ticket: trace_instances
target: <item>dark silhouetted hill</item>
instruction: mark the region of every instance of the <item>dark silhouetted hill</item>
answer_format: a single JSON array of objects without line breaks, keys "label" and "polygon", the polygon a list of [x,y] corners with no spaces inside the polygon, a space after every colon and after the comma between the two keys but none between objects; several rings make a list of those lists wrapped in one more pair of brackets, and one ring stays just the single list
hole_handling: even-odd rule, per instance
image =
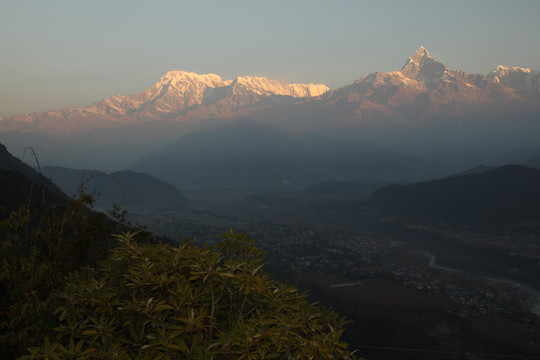
[{"label": "dark silhouetted hill", "polygon": [[535,157],[534,157],[524,162],[524,164],[530,167],[531,167],[535,168],[540,169],[540,155]]},{"label": "dark silhouetted hill", "polygon": [[540,219],[540,170],[518,165],[507,165],[485,173],[460,175],[432,181],[416,183],[409,185],[389,185],[374,192],[366,202],[368,206],[384,214],[426,218],[432,218],[465,221],[486,224],[502,224],[536,222]]},{"label": "dark silhouetted hill", "polygon": [[97,170],[73,169],[56,166],[44,166],[42,169],[43,174],[49,177],[67,194],[71,196],[77,193],[80,189],[81,185],[87,187],[88,183],[94,178],[105,175],[105,172]]},{"label": "dark silhouetted hill", "polygon": [[89,193],[93,191],[99,194],[95,205],[101,207],[109,207],[115,204],[125,208],[140,207],[176,209],[185,209],[191,207],[190,201],[173,185],[147,174],[130,171],[120,171],[109,174],[96,170],[79,170],[60,167],[47,166],[43,168],[43,173],[49,176],[70,194],[74,194],[82,183]]},{"label": "dark silhouetted hill", "polygon": [[67,203],[67,198],[52,191],[46,187],[42,187],[35,182],[19,172],[0,169],[0,213],[2,218],[6,216],[12,211],[16,211],[23,206],[29,205],[32,213],[39,209],[45,208],[46,205],[58,205]]},{"label": "dark silhouetted hill", "polygon": [[298,171],[296,164],[286,156],[293,152],[291,141],[283,134],[271,127],[254,123],[243,122],[235,124],[215,127],[208,130],[197,132],[184,136],[174,143],[162,150],[145,157],[132,166],[132,169],[145,172],[174,183],[179,186],[244,186],[252,184],[279,184],[284,181],[290,180],[290,176]]},{"label": "dark silhouetted hill", "polygon": [[240,121],[235,123],[218,126],[183,136],[175,143],[138,161],[130,169],[148,173],[182,187],[288,187],[300,188],[329,180],[346,180],[379,181],[383,179],[421,178],[429,167],[426,161],[406,157],[390,151],[383,150],[358,139],[341,139],[328,136],[303,134],[302,136],[289,134],[267,125],[246,121]]},{"label": "dark silhouetted hill", "polygon": [[457,176],[467,175],[472,174],[482,174],[487,172],[492,171],[498,168],[498,166],[489,166],[482,164],[473,168],[465,170],[456,174],[450,175],[450,177]]},{"label": "dark silhouetted hill", "polygon": [[24,163],[19,159],[10,154],[6,147],[2,144],[0,144],[0,169],[5,170],[19,172],[27,178],[35,182],[39,185],[43,185],[58,195],[63,195],[62,190],[48,178],[39,173],[31,167]]}]

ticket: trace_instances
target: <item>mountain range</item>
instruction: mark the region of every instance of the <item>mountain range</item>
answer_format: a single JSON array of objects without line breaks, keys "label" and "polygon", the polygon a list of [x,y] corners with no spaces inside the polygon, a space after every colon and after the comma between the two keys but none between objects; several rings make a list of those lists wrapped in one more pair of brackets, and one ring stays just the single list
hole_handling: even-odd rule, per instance
[{"label": "mountain range", "polygon": [[468,74],[462,71],[450,69],[440,62],[434,59],[424,47],[420,47],[406,62],[401,70],[384,73],[374,72],[350,85],[326,94],[321,99],[324,105],[331,107],[340,102],[355,103],[355,112],[366,120],[370,119],[370,114],[376,114],[385,118],[391,117],[395,121],[414,121],[419,125],[442,114],[446,116],[451,115],[457,118],[467,113],[471,107],[478,107],[482,105],[494,105],[503,103],[507,106],[525,106],[538,107],[540,80],[540,73],[524,68],[499,66],[486,76],[475,74]]},{"label": "mountain range", "polygon": [[[462,116],[466,107],[501,104],[539,108],[540,73],[526,68],[498,66],[486,76],[451,69],[433,58],[424,47],[420,47],[406,62],[401,70],[386,73],[374,72],[348,86],[330,91],[327,86],[320,84],[284,84],[263,77],[239,76],[232,80],[224,80],[216,74],[199,74],[183,71],[170,71],[151,87],[141,92],[129,96],[119,95],[108,98],[83,108],[52,110],[39,114],[17,115],[0,120],[0,131],[44,132],[54,134],[78,133],[94,129],[148,121],[171,120],[182,122],[212,118],[224,118],[244,116],[277,107],[282,108],[292,104],[314,104],[334,110],[338,106],[345,107],[336,114],[345,114],[365,123],[387,117],[403,120],[412,115],[422,120],[442,113]],[[266,116],[276,116],[271,110]]]},{"label": "mountain range", "polygon": [[[402,69],[385,73],[375,72],[335,90],[320,84],[284,84],[263,77],[241,76],[227,81],[214,74],[200,75],[184,71],[170,71],[148,89],[129,96],[119,95],[108,98],[83,108],[64,109],[10,117],[0,120],[0,140],[16,155],[32,144],[44,164],[81,168],[99,168],[109,171],[132,168],[151,153],[158,152],[176,142],[189,140],[188,135],[202,131],[218,131],[221,126],[241,120],[270,126],[287,134],[305,138],[307,143],[314,144],[322,138],[329,142],[353,139],[369,143],[380,149],[415,158],[423,157],[447,165],[446,173],[491,162],[520,148],[537,147],[540,130],[540,73],[526,68],[498,66],[486,75],[470,74],[450,68],[433,58],[423,46],[405,61]],[[203,153],[210,151],[211,143],[200,147]],[[315,144],[309,151],[317,152]],[[318,177],[322,181],[333,179]]]},{"label": "mountain range", "polygon": [[183,71],[169,71],[153,86],[141,92],[128,96],[120,95],[111,97],[82,108],[51,110],[41,114],[37,113],[10,117],[0,121],[0,131],[14,131],[56,133],[76,133],[104,127],[113,127],[125,124],[162,120],[187,121],[215,117],[230,117],[249,114],[258,109],[265,108],[277,103],[289,101],[294,98],[314,96],[320,95],[329,90],[325,85],[315,84],[284,84],[262,77],[240,76],[232,80],[223,80],[216,74],[199,75],[195,73]]}]

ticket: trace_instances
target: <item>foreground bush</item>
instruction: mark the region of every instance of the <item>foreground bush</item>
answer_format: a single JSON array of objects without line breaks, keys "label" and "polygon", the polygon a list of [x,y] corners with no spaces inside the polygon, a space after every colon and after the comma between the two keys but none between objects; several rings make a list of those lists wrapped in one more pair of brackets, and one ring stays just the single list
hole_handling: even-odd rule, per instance
[{"label": "foreground bush", "polygon": [[[88,207],[92,205],[93,197],[82,193],[77,198],[71,199],[57,196],[45,188],[35,187],[32,181],[16,173],[8,173],[0,177],[0,183],[16,186],[0,187],[0,359],[13,359],[27,352],[28,347],[41,343],[46,335],[52,337],[52,330],[56,321],[51,310],[56,307],[50,296],[64,288],[64,278],[72,272],[88,266],[94,267],[108,256],[110,250],[118,245],[109,234],[121,232],[126,228],[122,213],[112,213],[119,221],[112,220],[104,214],[91,211]],[[16,190],[13,202],[1,196]],[[146,235],[147,241],[151,240],[150,235]],[[17,191],[26,189],[27,193]]]},{"label": "foreground bush", "polygon": [[59,322],[53,339],[47,338],[41,347],[31,348],[25,359],[306,359],[347,359],[352,357],[345,344],[339,341],[344,323],[335,312],[313,305],[296,289],[273,280],[262,269],[261,254],[246,236],[232,232],[225,233],[222,241],[213,246],[201,247],[191,245],[189,241],[180,246],[138,244],[131,233],[117,237],[120,244],[98,270],[90,268],[73,274],[68,278],[66,287],[55,299],[61,304],[55,312]]}]

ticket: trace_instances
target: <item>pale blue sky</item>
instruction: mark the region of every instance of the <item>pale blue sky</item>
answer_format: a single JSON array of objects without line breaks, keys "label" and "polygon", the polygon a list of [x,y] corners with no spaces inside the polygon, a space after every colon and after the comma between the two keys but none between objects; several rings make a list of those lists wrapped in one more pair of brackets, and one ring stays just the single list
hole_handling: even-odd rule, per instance
[{"label": "pale blue sky", "polygon": [[144,1],[58,0],[0,0],[0,117],[64,107],[84,106],[113,95],[122,94],[129,95],[149,87],[168,71],[173,69],[205,73],[215,73],[228,80],[238,75],[259,75],[286,82],[303,82],[324,83],[333,88],[349,84],[371,72],[398,70],[419,45],[424,45],[433,56],[448,66],[469,72],[486,74],[497,65],[520,66],[540,70],[540,0],[530,0],[377,1],[341,0],[329,1],[311,0]]}]

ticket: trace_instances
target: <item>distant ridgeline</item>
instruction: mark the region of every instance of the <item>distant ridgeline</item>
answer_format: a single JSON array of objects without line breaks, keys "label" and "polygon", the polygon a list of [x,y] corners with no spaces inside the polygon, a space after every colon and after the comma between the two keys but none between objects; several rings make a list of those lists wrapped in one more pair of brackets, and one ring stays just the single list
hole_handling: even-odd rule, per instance
[{"label": "distant ridgeline", "polygon": [[483,224],[517,224],[536,223],[540,222],[540,170],[518,165],[509,165],[484,172],[453,176],[437,180],[416,183],[409,185],[389,185],[375,191],[367,201],[368,206],[384,214],[399,215],[428,219],[433,218],[475,222]]},{"label": "distant ridgeline", "polygon": [[120,171],[109,174],[95,170],[78,170],[60,167],[46,166],[42,170],[45,175],[50,177],[56,183],[68,194],[75,194],[82,185],[88,193],[95,192],[97,196],[95,205],[99,207],[109,207],[115,204],[123,208],[145,207],[149,208],[172,209],[184,209],[191,208],[190,201],[173,185],[144,173],[129,171]]},{"label": "distant ridgeline", "polygon": [[[59,167],[47,166],[40,169],[40,173],[10,154],[4,145],[0,143],[0,168],[2,175],[0,179],[3,185],[0,191],[4,200],[3,206],[13,204],[9,208],[14,211],[16,207],[23,205],[18,203],[30,194],[30,189],[33,189],[32,200],[43,191],[50,195],[50,199],[60,200],[76,194],[82,185],[87,193],[95,192],[97,196],[95,205],[101,207],[110,207],[115,204],[125,208],[134,207],[144,207],[170,209],[185,209],[191,207],[190,201],[173,185],[146,174],[130,171],[121,171],[110,174],[94,170],[77,170]],[[30,149],[27,156],[32,156]]]}]

